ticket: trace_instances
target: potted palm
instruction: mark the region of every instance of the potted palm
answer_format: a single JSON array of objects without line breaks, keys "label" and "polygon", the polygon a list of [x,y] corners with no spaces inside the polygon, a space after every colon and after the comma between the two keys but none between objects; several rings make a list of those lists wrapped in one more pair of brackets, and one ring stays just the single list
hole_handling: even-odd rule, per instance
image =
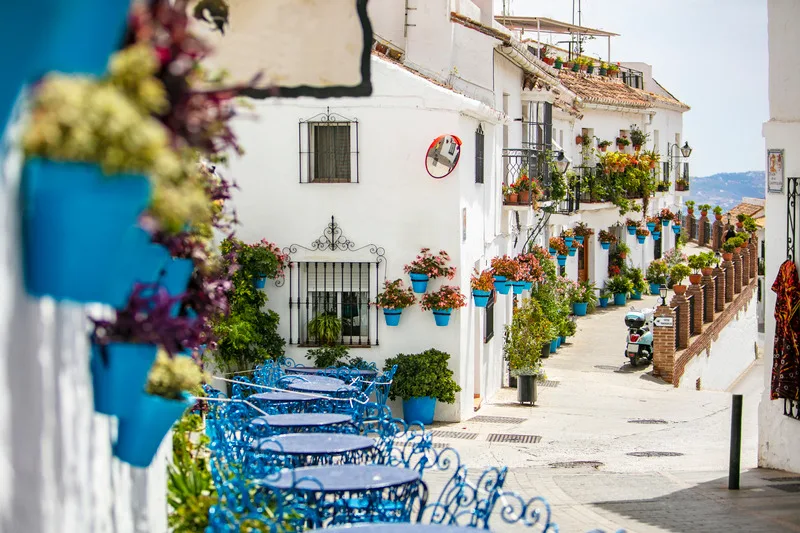
[{"label": "potted palm", "polygon": [[669,272],[669,267],[664,259],[658,259],[651,262],[647,269],[646,274],[647,281],[649,282],[649,286],[650,294],[658,296],[661,285],[665,285],[667,283],[667,279]]},{"label": "potted palm", "polygon": [[518,277],[519,263],[506,255],[502,255],[504,256],[492,258],[491,263],[492,274],[495,282],[494,287],[497,292],[504,295],[508,293],[512,285],[512,281]]},{"label": "potted palm", "polygon": [[435,255],[430,253],[430,248],[422,248],[420,252],[415,259],[408,264],[404,266],[404,271],[410,276],[414,293],[425,293],[428,281],[439,277],[445,277],[449,279],[454,279],[456,268],[446,264],[451,260],[446,251],[441,250]]},{"label": "potted palm", "polygon": [[161,351],[148,376],[146,386],[129,400],[133,405],[133,415],[120,420],[114,454],[119,459],[135,467],[145,468],[150,465],[164,437],[173,425],[194,402],[190,392],[197,393],[200,386],[205,380],[203,372],[190,356],[171,356]]},{"label": "potted palm", "polygon": [[598,239],[601,245],[602,249],[606,250],[610,249],[610,245],[615,242],[616,242],[617,238],[613,233],[606,230],[600,230],[598,235]]},{"label": "potted palm", "polygon": [[387,326],[398,326],[403,309],[409,307],[415,303],[416,299],[411,288],[404,287],[402,279],[398,279],[391,281],[386,280],[384,283],[384,290],[376,298],[376,305],[382,308],[385,320]]},{"label": "potted palm", "polygon": [[453,309],[458,309],[467,305],[466,299],[458,287],[444,285],[437,291],[425,294],[422,298],[421,303],[422,310],[429,310],[433,311],[436,325],[442,327],[447,326]]},{"label": "potted palm", "polygon": [[393,400],[399,397],[403,402],[403,416],[407,423],[418,422],[428,425],[433,422],[437,400],[450,404],[455,402],[455,393],[460,392],[460,388],[453,378],[453,373],[448,366],[449,354],[435,349],[429,349],[421,353],[415,354],[400,354],[385,361],[384,370],[389,371],[396,365],[397,369],[393,379],[393,385],[389,391],[389,397]]},{"label": "potted palm", "polygon": [[540,358],[543,350],[555,332],[552,323],[548,320],[539,303],[536,299],[531,298],[524,300],[516,310],[510,324],[505,326],[503,351],[512,376],[517,377],[517,398],[520,403],[535,403],[537,394],[536,385],[536,379],[541,365]]},{"label": "potted palm", "polygon": [[681,295],[685,293],[688,287],[681,282],[690,275],[691,269],[687,266],[681,263],[680,263],[673,266],[670,271],[669,275],[673,290],[676,295]]},{"label": "potted palm", "polygon": [[632,288],[630,280],[626,277],[621,275],[616,275],[607,280],[606,285],[606,290],[612,294],[614,299],[614,305],[622,306],[626,304],[628,295],[631,291]]},{"label": "potted palm", "polygon": [[494,279],[491,270],[487,269],[480,272],[476,269],[475,269],[471,277],[471,285],[472,293],[476,307],[486,307],[488,303],[491,293],[494,288]]},{"label": "potted palm", "polygon": [[646,283],[641,269],[634,267],[632,268],[628,268],[625,272],[625,276],[631,281],[631,300],[642,300],[642,294],[647,288],[647,283]]}]

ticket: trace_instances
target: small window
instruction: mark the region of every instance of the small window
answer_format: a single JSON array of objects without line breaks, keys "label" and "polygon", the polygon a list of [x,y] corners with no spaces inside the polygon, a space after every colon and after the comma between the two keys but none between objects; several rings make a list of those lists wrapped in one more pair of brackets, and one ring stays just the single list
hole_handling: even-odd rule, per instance
[{"label": "small window", "polygon": [[300,183],[358,183],[358,122],[327,112],[300,123]]},{"label": "small window", "polygon": [[494,335],[494,308],[496,297],[496,292],[493,290],[490,295],[488,302],[485,308],[485,328],[484,343],[488,343],[492,339]]},{"label": "small window", "polygon": [[483,130],[480,124],[475,134],[475,183],[484,183],[484,162],[485,138]]}]

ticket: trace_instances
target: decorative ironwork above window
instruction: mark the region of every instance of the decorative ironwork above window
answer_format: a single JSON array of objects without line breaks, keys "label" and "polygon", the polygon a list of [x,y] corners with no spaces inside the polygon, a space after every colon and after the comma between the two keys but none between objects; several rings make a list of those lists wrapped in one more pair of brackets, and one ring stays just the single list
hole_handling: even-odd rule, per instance
[{"label": "decorative ironwork above window", "polygon": [[299,122],[299,166],[301,183],[359,183],[358,162],[358,121],[332,112],[327,108],[326,112]]},{"label": "decorative ironwork above window", "polygon": [[475,183],[484,183],[484,165],[485,143],[485,138],[482,126],[480,123],[475,133]]}]

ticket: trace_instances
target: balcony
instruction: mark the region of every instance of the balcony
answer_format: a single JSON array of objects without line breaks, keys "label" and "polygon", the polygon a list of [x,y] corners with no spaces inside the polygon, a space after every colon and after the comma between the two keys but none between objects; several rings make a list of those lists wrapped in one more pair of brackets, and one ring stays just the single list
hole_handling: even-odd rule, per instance
[{"label": "balcony", "polygon": [[[550,170],[545,157],[545,151],[532,148],[509,148],[502,151],[503,165],[503,183],[505,187],[514,187],[518,190],[510,195],[504,195],[503,206],[515,210],[524,210],[532,208],[540,201],[546,201],[550,199]],[[537,190],[541,191],[541,195],[534,194]]]},{"label": "balcony", "polygon": [[675,191],[683,196],[690,191],[689,164],[685,162],[683,163],[682,174],[677,177],[676,182]]}]

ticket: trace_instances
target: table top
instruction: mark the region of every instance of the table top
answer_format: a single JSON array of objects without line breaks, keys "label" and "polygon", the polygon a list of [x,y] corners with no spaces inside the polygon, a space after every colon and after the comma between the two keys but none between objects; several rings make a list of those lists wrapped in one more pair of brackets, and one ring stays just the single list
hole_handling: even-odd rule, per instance
[{"label": "table top", "polygon": [[360,388],[349,385],[342,385],[333,383],[318,381],[314,381],[302,382],[298,381],[287,385],[287,389],[305,392],[320,393],[339,393],[346,392],[351,393],[356,392],[360,392]]},{"label": "table top", "polygon": [[477,531],[491,533],[489,529],[479,529],[462,526],[452,526],[436,524],[400,523],[363,523],[329,528],[324,528],[331,533],[345,533],[351,531],[355,533],[414,533],[418,531],[434,533],[476,533]]},{"label": "table top", "polygon": [[254,418],[252,422],[255,424],[261,424],[265,423],[274,427],[317,427],[344,423],[352,421],[352,416],[347,414],[327,413],[294,413],[292,414],[283,414],[267,415]]},{"label": "table top", "polygon": [[376,490],[412,483],[417,481],[421,478],[416,471],[404,468],[382,465],[330,465],[281,470],[278,479],[266,479],[262,482],[271,487],[279,489],[291,489],[294,485],[294,489],[318,492],[336,492]]},{"label": "table top", "polygon": [[338,434],[300,433],[283,435],[261,440],[253,444],[253,447],[260,451],[294,455],[316,455],[341,454],[346,452],[370,449],[375,446],[375,442],[372,438],[356,435]]},{"label": "table top", "polygon": [[[297,373],[295,374],[306,374],[329,373],[334,373],[336,370],[329,368],[303,367],[287,367],[284,369],[287,374]],[[362,376],[373,376],[378,373],[374,370],[360,370],[350,369],[348,373],[352,375],[358,374]]]},{"label": "table top", "polygon": [[300,394],[287,391],[273,391],[261,393],[251,395],[248,399],[279,402],[284,401],[313,401],[323,398],[321,397],[305,394]]},{"label": "table top", "polygon": [[339,386],[345,385],[345,381],[341,379],[337,378],[314,374],[296,374],[294,375],[290,375],[281,380],[290,383],[301,383],[310,382],[335,384]]}]

